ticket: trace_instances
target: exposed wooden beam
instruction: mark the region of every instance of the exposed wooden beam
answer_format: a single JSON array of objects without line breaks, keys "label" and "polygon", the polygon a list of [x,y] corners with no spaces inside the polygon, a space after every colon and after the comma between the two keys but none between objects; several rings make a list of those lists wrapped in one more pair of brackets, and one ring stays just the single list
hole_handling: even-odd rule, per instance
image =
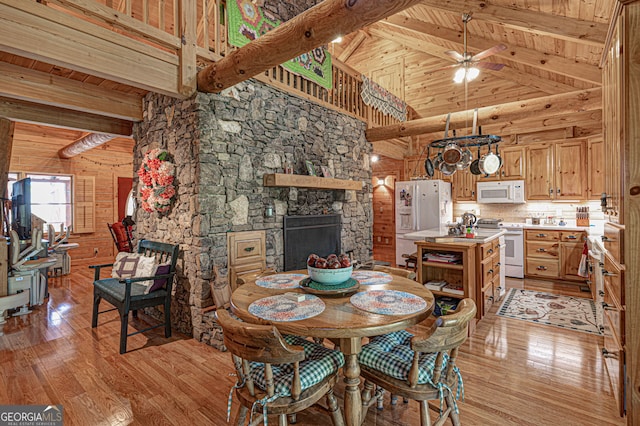
[{"label": "exposed wooden beam", "polygon": [[[401,33],[395,28],[388,26],[385,29],[378,23],[368,28],[371,35],[398,43],[408,48],[415,50],[443,59],[450,62],[452,58],[444,54],[443,46],[432,43],[421,38],[412,37]],[[499,71],[482,70],[482,72],[490,72],[502,78],[519,84],[524,86],[531,87],[546,93],[553,94],[560,92],[575,91],[575,87],[545,79],[534,75],[521,72],[508,66]]]},{"label": "exposed wooden beam", "polygon": [[15,121],[39,124],[44,124],[56,127],[75,129],[89,132],[106,133],[121,136],[125,136],[130,137],[132,134],[133,122],[129,121],[80,112],[73,110],[43,105],[19,100],[0,97],[0,116]]},{"label": "exposed wooden beam", "polygon": [[143,42],[119,34],[55,9],[33,1],[11,0],[0,0],[0,50],[47,63],[56,65],[135,87],[177,97],[183,97],[179,90],[179,59],[177,54],[160,49]]},{"label": "exposed wooden beam", "polygon": [[[602,108],[602,92],[600,88],[594,88],[551,96],[501,104],[488,107],[478,108],[478,122],[483,123],[494,123],[525,118],[537,115],[542,116],[550,116],[572,112],[588,111]],[[388,126],[371,128],[366,131],[366,137],[371,142],[435,132],[444,130],[447,114],[424,118]],[[474,111],[463,111],[451,113],[450,125],[459,127],[468,121],[469,114]]]},{"label": "exposed wooden beam", "polygon": [[357,32],[351,41],[342,51],[338,56],[338,59],[343,62],[346,62],[353,53],[359,48],[362,43],[367,37],[366,33],[362,30]]},{"label": "exposed wooden beam", "polygon": [[30,69],[0,61],[0,96],[4,96],[42,104],[66,108],[133,121],[142,121],[142,100],[140,94],[131,94],[125,93]]},{"label": "exposed wooden beam", "polygon": [[219,92],[270,68],[331,41],[338,36],[348,34],[372,23],[419,3],[422,0],[325,0],[272,30],[246,45],[234,51],[219,61],[208,66],[198,73],[198,90],[206,92]]},{"label": "exposed wooden beam", "polygon": [[[8,174],[10,167],[10,161],[12,150],[15,122],[0,117],[0,153],[3,153],[0,156],[0,197],[6,197],[6,192],[8,181]],[[0,227],[2,227],[1,222]]]},{"label": "exposed wooden beam", "polygon": [[[549,54],[519,46],[509,45],[507,50],[499,52],[495,55],[513,62],[529,66],[549,72],[578,79],[589,83],[601,85],[602,73],[598,66],[579,62],[574,59],[570,59],[557,55]],[[382,28],[396,27],[420,36],[427,36],[431,38],[441,39],[457,45],[456,50],[463,51],[463,33],[398,14],[387,18],[378,23]],[[499,43],[496,41],[474,35],[468,38],[468,49],[479,52],[491,48]]]},{"label": "exposed wooden beam", "polygon": [[538,11],[528,10],[510,7],[499,6],[485,2],[481,2],[470,0],[423,0],[420,6],[429,9],[433,8],[457,14],[471,12],[474,19],[488,22],[494,25],[540,36],[547,36],[571,42],[603,48],[608,28],[607,24],[589,21],[585,21],[556,15],[542,13]]},{"label": "exposed wooden beam", "polygon": [[115,136],[113,135],[98,133],[92,133],[62,148],[58,152],[58,156],[63,159],[68,159],[99,146],[115,138]]}]

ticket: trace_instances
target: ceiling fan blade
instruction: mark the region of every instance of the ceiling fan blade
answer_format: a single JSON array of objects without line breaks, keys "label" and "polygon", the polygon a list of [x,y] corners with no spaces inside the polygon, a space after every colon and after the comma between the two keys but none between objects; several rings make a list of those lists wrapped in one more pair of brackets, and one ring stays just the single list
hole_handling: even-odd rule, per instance
[{"label": "ceiling fan blade", "polygon": [[500,44],[488,49],[480,52],[474,55],[473,56],[473,60],[480,60],[487,57],[494,55],[499,52],[503,51],[507,49],[507,46],[503,44]]},{"label": "ceiling fan blade", "polygon": [[457,64],[453,64],[441,67],[431,70],[430,70],[425,74],[429,74],[444,70],[453,68],[458,67],[461,65],[459,64],[455,63]]},{"label": "ceiling fan blade", "polygon": [[473,65],[474,66],[478,68],[486,69],[490,70],[497,71],[501,70],[505,65],[503,64],[487,62],[474,62]]},{"label": "ceiling fan blade", "polygon": [[464,56],[461,54],[457,52],[452,50],[448,50],[443,53],[451,57],[457,61],[462,61],[464,60]]}]

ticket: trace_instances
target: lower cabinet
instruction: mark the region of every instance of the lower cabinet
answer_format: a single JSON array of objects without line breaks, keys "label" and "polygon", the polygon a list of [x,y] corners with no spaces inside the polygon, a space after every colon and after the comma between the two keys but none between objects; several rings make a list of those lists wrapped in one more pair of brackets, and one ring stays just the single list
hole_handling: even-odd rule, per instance
[{"label": "lower cabinet", "polygon": [[578,272],[582,256],[586,233],[582,231],[569,231],[525,230],[525,275],[540,278],[584,281],[585,277],[578,276]]}]

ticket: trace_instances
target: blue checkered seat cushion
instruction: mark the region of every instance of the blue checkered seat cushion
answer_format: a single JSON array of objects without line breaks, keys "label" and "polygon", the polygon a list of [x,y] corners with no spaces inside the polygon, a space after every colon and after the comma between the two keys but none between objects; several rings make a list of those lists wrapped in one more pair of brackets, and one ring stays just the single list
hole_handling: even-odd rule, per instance
[{"label": "blue checkered seat cushion", "polygon": [[[341,352],[330,349],[297,336],[289,335],[284,335],[283,337],[287,344],[303,347],[305,355],[305,360],[299,363],[301,386],[303,391],[315,385],[323,380],[327,377],[336,373],[338,369],[344,365],[344,356]],[[280,396],[291,396],[291,391],[294,369],[292,364],[273,364],[272,366],[275,388],[275,393]],[[251,362],[251,377],[257,387],[266,392],[264,370],[264,363]]]}]

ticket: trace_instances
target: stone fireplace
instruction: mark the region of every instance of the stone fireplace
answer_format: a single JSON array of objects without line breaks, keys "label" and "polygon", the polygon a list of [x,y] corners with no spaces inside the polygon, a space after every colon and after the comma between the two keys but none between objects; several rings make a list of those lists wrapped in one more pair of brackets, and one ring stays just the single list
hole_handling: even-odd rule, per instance
[{"label": "stone fireplace", "polygon": [[[172,308],[172,318],[177,329],[214,346],[221,346],[212,313],[202,313],[204,307],[211,306],[210,283],[213,265],[217,266],[222,276],[227,274],[226,234],[230,231],[266,230],[266,264],[282,272],[284,265],[284,216],[338,214],[341,218],[340,240],[343,252],[353,250],[354,259],[365,260],[371,259],[372,235],[372,190],[369,158],[372,148],[364,137],[365,124],[361,121],[278,90],[254,80],[248,80],[221,94],[199,93],[191,99],[180,100],[152,93],[145,98],[144,120],[134,129],[134,166],[137,170],[145,153],[152,148],[165,148],[175,159],[177,199],[169,214],[161,216],[136,209],[136,237],[180,243],[182,254],[179,264],[179,276]],[[335,178],[363,181],[363,191],[317,190],[290,187],[263,187],[263,174],[283,172],[285,164],[292,164],[296,174],[306,174],[305,160],[311,160],[317,169],[327,166]],[[265,205],[275,206],[272,218],[265,215]],[[137,176],[133,184],[137,189]]]}]

